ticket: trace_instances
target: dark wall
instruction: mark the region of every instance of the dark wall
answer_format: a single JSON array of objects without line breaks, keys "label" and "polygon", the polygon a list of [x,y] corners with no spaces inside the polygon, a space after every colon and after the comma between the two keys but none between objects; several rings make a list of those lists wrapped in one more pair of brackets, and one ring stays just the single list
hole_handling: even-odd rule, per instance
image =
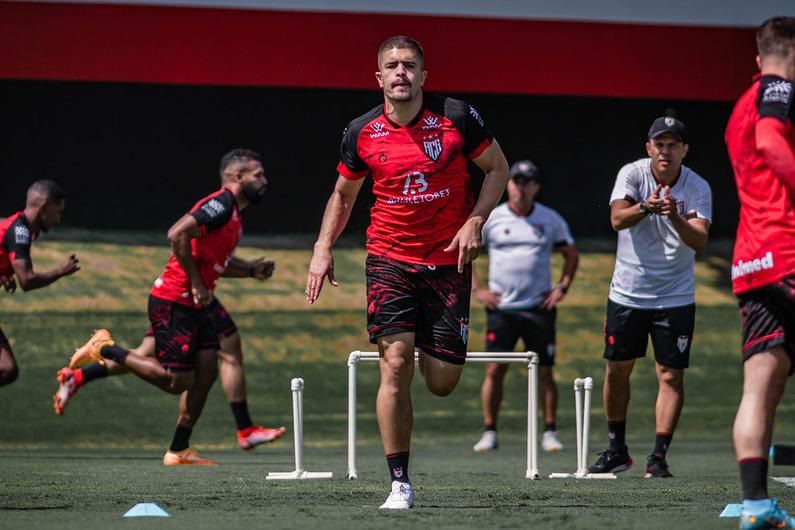
[{"label": "dark wall", "polygon": [[[92,228],[164,230],[202,196],[218,187],[217,164],[224,152],[244,145],[261,152],[271,185],[264,203],[245,212],[247,233],[316,232],[334,181],[340,135],[347,122],[382,101],[379,91],[168,86],[133,84],[0,81],[0,217],[22,208],[26,186],[37,178],[51,178],[63,184],[68,194],[64,225]],[[644,156],[645,135],[651,121],[670,106],[689,127],[690,151],[686,163],[711,182],[714,199],[713,235],[733,237],[738,207],[722,133],[732,107],[727,103],[567,97],[515,96],[484,94],[451,94],[475,104],[504,149],[509,161],[527,157],[535,161],[547,177],[539,200],[559,210],[567,218],[576,237],[610,235],[608,201],[616,173],[623,164]],[[371,196],[367,190],[358,202],[351,223],[354,230],[366,226]],[[478,189],[481,177],[475,176]]]}]

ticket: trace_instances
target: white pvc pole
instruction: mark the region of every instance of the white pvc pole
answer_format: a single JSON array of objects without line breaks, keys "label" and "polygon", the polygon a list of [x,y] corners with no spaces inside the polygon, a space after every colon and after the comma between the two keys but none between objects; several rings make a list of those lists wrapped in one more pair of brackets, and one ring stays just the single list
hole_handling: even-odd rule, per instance
[{"label": "white pvc pole", "polygon": [[583,473],[588,473],[587,460],[588,456],[589,444],[590,418],[592,392],[593,384],[593,379],[590,377],[586,377],[583,382],[584,390],[584,397],[583,416],[582,420],[583,424],[582,453],[581,457],[582,461],[581,465]]},{"label": "white pvc pole", "polygon": [[359,360],[358,351],[350,353],[348,364],[348,465],[347,478],[353,480],[358,478],[358,473],[356,469],[356,437],[357,431],[356,418],[357,396],[357,367]]},{"label": "white pvc pole", "polygon": [[293,406],[293,420],[295,465],[297,473],[304,471],[303,462],[303,412],[302,399],[304,383],[303,379],[299,378],[295,378],[291,380],[291,386]]},{"label": "white pvc pole", "polygon": [[538,467],[537,453],[538,441],[537,426],[538,418],[538,357],[535,353],[527,351],[527,355],[531,358],[528,364],[528,401],[527,420],[528,426],[527,439],[528,465],[526,473],[526,478],[534,480],[540,478]]},{"label": "white pvc pole", "polygon": [[582,415],[583,402],[582,397],[582,379],[578,378],[574,380],[575,404],[576,431],[577,441],[577,474],[583,474],[582,435],[583,428]]}]

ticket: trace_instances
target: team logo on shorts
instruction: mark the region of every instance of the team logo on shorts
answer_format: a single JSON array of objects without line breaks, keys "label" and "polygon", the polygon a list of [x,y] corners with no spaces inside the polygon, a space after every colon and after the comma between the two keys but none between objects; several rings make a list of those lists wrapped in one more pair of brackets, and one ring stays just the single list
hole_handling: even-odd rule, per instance
[{"label": "team logo on shorts", "polygon": [[442,144],[440,139],[437,137],[432,140],[428,141],[423,141],[423,148],[425,153],[428,157],[434,161],[437,161],[442,152]]},{"label": "team logo on shorts", "polygon": [[460,324],[460,335],[463,343],[467,344],[468,340],[468,334],[469,328],[468,319],[463,318],[459,320]]},{"label": "team logo on shorts", "polygon": [[680,352],[680,353],[684,353],[688,345],[689,341],[689,337],[683,335],[678,337],[677,342],[677,347]]}]

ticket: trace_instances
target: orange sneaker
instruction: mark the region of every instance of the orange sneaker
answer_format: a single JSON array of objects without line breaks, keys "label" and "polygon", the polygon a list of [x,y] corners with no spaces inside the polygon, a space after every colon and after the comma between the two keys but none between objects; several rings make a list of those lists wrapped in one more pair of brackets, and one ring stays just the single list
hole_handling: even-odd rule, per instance
[{"label": "orange sneaker", "polygon": [[59,387],[53,397],[53,402],[55,413],[60,416],[64,414],[64,410],[69,400],[76,394],[80,387],[75,380],[73,376],[73,372],[70,368],[66,367],[61,369],[57,372],[57,379],[59,382]]},{"label": "orange sneaker", "polygon": [[261,444],[271,442],[282,436],[286,431],[285,427],[271,428],[253,425],[245,429],[238,431],[237,436],[239,445],[242,449],[247,451],[252,449]]},{"label": "orange sneaker", "polygon": [[114,345],[110,332],[105,329],[100,329],[95,331],[86,344],[76,350],[69,362],[69,368],[74,369],[81,367],[92,362],[98,362],[104,365],[104,360],[100,352],[101,348],[106,345]]},{"label": "orange sneaker", "polygon": [[163,466],[170,466],[193,465],[202,466],[212,466],[217,465],[217,462],[202,457],[193,449],[188,448],[184,450],[175,452],[169,451],[168,449],[163,458]]}]

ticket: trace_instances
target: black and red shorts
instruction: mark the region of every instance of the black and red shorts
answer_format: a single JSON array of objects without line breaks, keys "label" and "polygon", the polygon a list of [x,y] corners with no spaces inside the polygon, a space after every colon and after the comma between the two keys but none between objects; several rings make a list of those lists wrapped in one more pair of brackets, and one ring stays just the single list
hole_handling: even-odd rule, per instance
[{"label": "black and red shorts", "polygon": [[695,304],[675,307],[649,309],[627,307],[608,299],[605,326],[605,348],[603,356],[606,360],[625,361],[645,356],[649,337],[651,336],[657,363],[668,368],[683,369],[688,367],[695,322]]},{"label": "black and red shorts", "polygon": [[173,372],[182,372],[194,370],[196,352],[201,349],[219,350],[220,346],[218,338],[206,308],[194,308],[158,298],[150,295],[148,305],[148,314],[155,341],[155,355],[161,365]]},{"label": "black and red shorts", "polygon": [[743,344],[742,351],[744,361],[753,355],[780,346],[784,347],[791,361],[790,375],[795,372],[795,274],[777,281],[769,285],[743,293],[738,296],[742,319],[742,338]]},{"label": "black and red shorts", "polygon": [[486,352],[513,352],[520,336],[524,344],[524,349],[538,353],[540,366],[553,366],[555,351],[555,331],[556,309],[549,310],[539,307],[534,307],[529,309],[513,310],[487,309]]},{"label": "black and red shorts", "polygon": [[[238,329],[234,321],[224,307],[214,296],[211,302],[203,308],[206,312],[208,317],[217,336],[217,342],[227,337],[237,333]],[[207,349],[211,349],[216,342],[208,344],[200,344],[197,350]],[[151,324],[143,336],[148,337],[153,336],[153,330]]]},{"label": "black and red shorts", "polygon": [[9,341],[5,335],[2,330],[2,328],[0,328],[0,348],[5,349],[9,351],[11,351],[11,349]]},{"label": "black and red shorts", "polygon": [[366,261],[368,332],[371,343],[376,344],[379,337],[405,332],[415,332],[415,346],[425,353],[448,363],[460,365],[465,364],[468,338],[471,283],[471,265],[466,266],[463,273],[458,273],[456,265],[446,266],[430,266],[411,264],[383,257],[368,255]]}]

